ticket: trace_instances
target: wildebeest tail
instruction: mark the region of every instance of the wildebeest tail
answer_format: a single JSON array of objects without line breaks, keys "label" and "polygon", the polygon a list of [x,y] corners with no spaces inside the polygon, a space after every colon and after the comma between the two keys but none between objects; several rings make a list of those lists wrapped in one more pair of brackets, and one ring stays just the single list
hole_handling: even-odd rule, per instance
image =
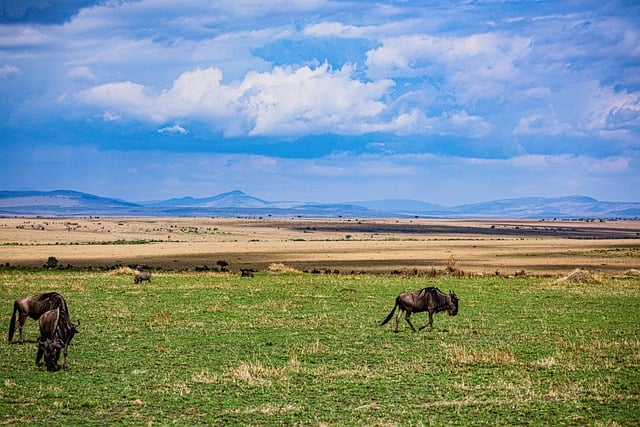
[{"label": "wildebeest tail", "polygon": [[386,318],[381,324],[381,326],[386,324],[393,316],[395,312],[395,311],[398,306],[397,301],[396,303],[392,309],[391,311]]},{"label": "wildebeest tail", "polygon": [[8,341],[10,344],[12,340],[14,335],[15,330],[16,314],[18,310],[18,305],[17,301],[15,302],[14,303],[14,308],[12,316],[10,320],[9,330],[8,335]]}]

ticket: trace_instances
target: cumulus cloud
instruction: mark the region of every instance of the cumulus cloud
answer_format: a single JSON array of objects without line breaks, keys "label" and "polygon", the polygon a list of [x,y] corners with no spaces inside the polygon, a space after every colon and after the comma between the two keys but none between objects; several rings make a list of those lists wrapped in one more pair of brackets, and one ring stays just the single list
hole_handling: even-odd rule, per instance
[{"label": "cumulus cloud", "polygon": [[368,67],[367,73],[374,78],[389,77],[414,77],[419,75],[442,76],[453,75],[457,82],[469,85],[486,83],[488,81],[509,81],[518,75],[517,61],[528,53],[531,42],[528,38],[496,33],[481,33],[458,37],[445,37],[420,34],[395,37],[384,40],[381,47],[368,51],[366,63]]},{"label": "cumulus cloud", "polygon": [[97,86],[81,92],[77,97],[82,101],[120,115],[157,123],[178,120],[200,120],[229,135],[268,136],[294,136],[330,133],[349,135],[379,132],[395,133],[399,135],[422,134],[467,136],[477,138],[486,136],[494,127],[483,118],[462,109],[454,109],[431,116],[417,107],[394,113],[386,101],[395,83],[389,79],[365,82],[354,77],[354,68],[348,64],[337,70],[325,63],[317,67],[275,67],[269,72],[250,72],[240,81],[223,83],[222,72],[217,68],[198,69],[181,74],[167,90],[157,91],[132,82],[111,83]]},{"label": "cumulus cloud", "polygon": [[386,107],[380,99],[394,83],[390,79],[364,83],[352,77],[352,70],[349,65],[335,71],[326,63],[316,68],[303,67],[296,69],[285,67],[276,67],[270,72],[252,72],[247,74],[242,81],[223,84],[221,71],[215,68],[199,69],[183,73],[174,82],[170,89],[159,92],[155,92],[139,84],[128,82],[111,83],[97,86],[81,92],[78,97],[83,102],[133,117],[158,123],[184,118],[205,120],[228,133],[238,133],[241,129],[251,136],[278,135],[295,135],[333,132],[347,134],[352,133],[354,124],[374,118]]},{"label": "cumulus cloud", "polygon": [[229,86],[221,85],[222,74],[220,70],[213,68],[186,71],[176,79],[170,89],[158,92],[149,89],[142,85],[127,81],[123,82],[103,84],[83,91],[78,94],[78,99],[84,102],[121,113],[139,119],[148,120],[158,124],[174,119],[189,117],[226,118],[233,113],[233,108],[230,104],[234,97],[234,89]]},{"label": "cumulus cloud", "polygon": [[394,83],[390,80],[382,80],[366,83],[353,79],[351,66],[345,66],[338,70],[332,70],[327,63],[316,68],[302,67],[296,70],[285,68],[276,68],[270,73],[249,73],[238,89],[242,92],[242,109],[251,122],[255,124],[249,135],[276,135],[280,134],[295,135],[306,133],[316,133],[333,132],[345,134],[353,133],[353,125],[373,118],[385,108],[385,104],[379,100]]},{"label": "cumulus cloud", "polygon": [[609,87],[601,87],[594,91],[590,99],[590,109],[586,122],[585,127],[590,130],[601,133],[604,136],[612,132],[618,135],[618,131],[623,132],[636,131],[640,130],[640,93],[630,93],[626,91],[617,91]]}]

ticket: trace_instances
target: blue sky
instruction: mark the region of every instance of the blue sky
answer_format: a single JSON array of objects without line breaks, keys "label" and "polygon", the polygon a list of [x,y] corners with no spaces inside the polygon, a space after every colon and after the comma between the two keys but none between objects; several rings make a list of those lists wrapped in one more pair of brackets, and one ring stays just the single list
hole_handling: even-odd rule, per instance
[{"label": "blue sky", "polygon": [[333,202],[395,198],[415,199],[449,206],[511,197],[581,195],[612,201],[640,201],[640,4],[636,1],[364,1],[288,0],[180,1],[0,0],[0,170],[0,189],[68,189],[137,201],[187,196],[204,197],[236,189],[264,199]]}]

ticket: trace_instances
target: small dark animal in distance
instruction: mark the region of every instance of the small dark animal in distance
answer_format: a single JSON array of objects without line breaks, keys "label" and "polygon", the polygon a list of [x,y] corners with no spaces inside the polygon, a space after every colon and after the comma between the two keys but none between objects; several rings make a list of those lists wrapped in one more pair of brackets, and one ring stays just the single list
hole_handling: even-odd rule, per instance
[{"label": "small dark animal in distance", "polygon": [[134,283],[137,284],[141,283],[142,281],[146,281],[150,283],[151,283],[151,274],[149,273],[140,273],[136,275],[134,279]]},{"label": "small dark animal in distance", "polygon": [[76,325],[70,321],[67,309],[66,308],[58,308],[46,312],[39,318],[40,334],[38,341],[38,350],[36,360],[36,365],[40,365],[40,361],[44,355],[45,364],[47,370],[52,372],[58,370],[58,362],[60,355],[60,350],[63,349],[64,353],[64,358],[63,369],[68,370],[67,355],[68,347],[75,334],[79,332],[76,327],[80,325],[80,322]]},{"label": "small dark animal in distance", "polygon": [[56,308],[63,307],[66,312],[67,306],[65,299],[58,292],[48,292],[48,293],[26,296],[15,300],[13,312],[10,322],[8,336],[8,342],[11,343],[15,332],[16,324],[18,328],[20,337],[20,343],[24,344],[23,328],[27,318],[30,317],[35,320],[39,319],[43,313]]},{"label": "small dark animal in distance", "polygon": [[413,331],[418,332],[410,320],[410,314],[427,311],[429,315],[429,322],[425,325],[419,328],[420,331],[428,326],[432,331],[433,327],[433,314],[438,312],[447,311],[450,316],[455,316],[458,312],[458,307],[459,299],[452,290],[448,295],[434,287],[428,287],[417,291],[401,293],[397,296],[395,304],[393,308],[381,325],[386,324],[393,316],[396,308],[399,308],[396,318],[396,323],[395,332],[398,332],[398,326],[403,313],[406,313],[405,319]]}]

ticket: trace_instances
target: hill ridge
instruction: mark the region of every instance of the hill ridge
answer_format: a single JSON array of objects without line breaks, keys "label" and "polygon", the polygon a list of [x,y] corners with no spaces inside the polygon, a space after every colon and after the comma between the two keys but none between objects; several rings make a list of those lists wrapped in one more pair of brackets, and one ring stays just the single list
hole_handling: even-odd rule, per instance
[{"label": "hill ridge", "polygon": [[322,203],[303,201],[269,201],[258,198],[237,189],[208,197],[196,198],[189,196],[157,201],[131,202],[120,199],[104,197],[72,190],[35,191],[0,191],[0,216],[81,216],[85,215],[104,216],[219,216],[223,217],[248,216],[357,217],[418,217],[441,218],[551,218],[640,218],[640,202],[615,202],[601,201],[589,196],[574,195],[559,197],[526,197],[501,199],[449,207],[412,199],[390,199],[336,203]]}]

